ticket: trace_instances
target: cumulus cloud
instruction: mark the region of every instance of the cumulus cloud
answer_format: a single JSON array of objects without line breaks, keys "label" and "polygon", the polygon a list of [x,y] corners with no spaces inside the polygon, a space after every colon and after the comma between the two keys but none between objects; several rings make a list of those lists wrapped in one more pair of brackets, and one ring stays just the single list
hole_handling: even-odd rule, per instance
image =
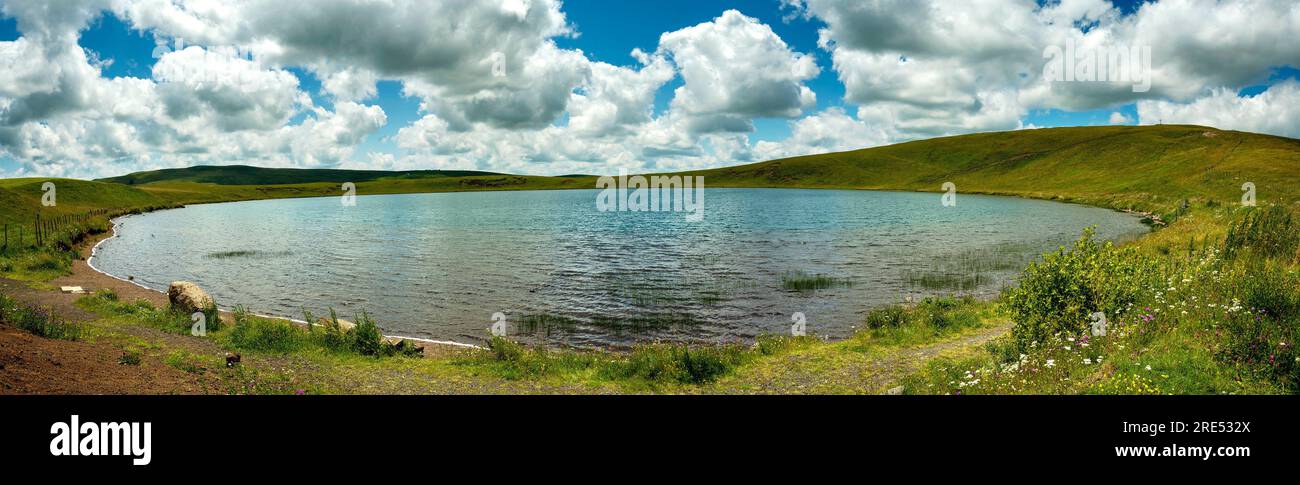
[{"label": "cumulus cloud", "polygon": [[[1126,16],[1105,0],[1067,0],[1039,4],[1031,0],[979,0],[964,2],[881,0],[785,0],[786,5],[806,17],[824,20],[827,26],[820,32],[820,44],[832,54],[834,69],[846,88],[846,99],[898,122],[901,137],[910,138],[1014,127],[1029,109],[1056,108],[1075,110],[1105,108],[1141,100],[1188,100],[1217,87],[1235,87],[1267,77],[1273,67],[1300,64],[1300,50],[1292,48],[1300,23],[1300,4],[1285,0],[1258,0],[1219,3],[1213,0],[1166,0],[1142,5],[1136,13]],[[1045,48],[1076,46],[1079,53],[1097,53],[1109,48],[1149,48],[1151,89],[1136,93],[1129,78],[1110,82],[1048,82],[1042,78]],[[1074,58],[1066,66],[1075,67]]]},{"label": "cumulus cloud", "polygon": [[883,123],[869,124],[855,119],[840,108],[831,108],[822,112],[791,122],[791,136],[782,142],[759,141],[754,148],[761,159],[772,159],[811,154],[816,154],[857,149],[885,144],[895,135],[887,131]]},{"label": "cumulus cloud", "polygon": [[1272,86],[1265,91],[1253,96],[1239,96],[1236,92],[1226,89],[1217,89],[1208,95],[1187,103],[1156,100],[1137,102],[1138,116],[1142,124],[1192,124],[1210,126],[1218,128],[1272,134],[1300,139],[1300,82],[1289,80]]},{"label": "cumulus cloud", "polygon": [[158,60],[153,69],[153,79],[157,81],[167,113],[172,119],[183,120],[197,116],[225,131],[234,131],[248,129],[271,129],[285,124],[294,113],[299,104],[311,105],[310,97],[298,90],[298,77],[285,71],[266,68],[251,60],[239,57],[235,53],[214,51],[198,47],[189,47],[184,50],[168,53]]},{"label": "cumulus cloud", "polygon": [[691,131],[700,133],[719,132],[747,132],[752,130],[751,118],[760,117],[796,117],[816,103],[816,96],[803,82],[817,76],[820,70],[812,56],[795,52],[768,26],[735,10],[728,10],[715,20],[661,35],[659,50],[671,58],[681,72],[685,84],[676,90],[671,107],[688,117]]}]

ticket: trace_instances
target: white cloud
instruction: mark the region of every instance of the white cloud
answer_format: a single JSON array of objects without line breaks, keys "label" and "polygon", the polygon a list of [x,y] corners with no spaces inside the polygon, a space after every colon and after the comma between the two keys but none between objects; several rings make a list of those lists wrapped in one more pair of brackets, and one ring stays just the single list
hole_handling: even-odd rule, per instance
[{"label": "white cloud", "polygon": [[1109,123],[1113,125],[1129,124],[1133,122],[1133,120],[1124,114],[1119,112],[1112,112],[1109,118]]},{"label": "white cloud", "polygon": [[183,50],[168,53],[160,58],[153,68],[153,78],[157,83],[169,117],[178,121],[200,116],[202,122],[213,124],[225,131],[252,129],[266,130],[284,125],[295,113],[299,105],[311,106],[310,98],[298,90],[298,78],[286,71],[267,68],[254,61],[239,57],[235,53],[209,50],[192,46]]},{"label": "white cloud", "polygon": [[684,85],[676,90],[672,103],[672,109],[687,117],[691,131],[700,133],[721,132],[747,132],[752,130],[751,118],[760,117],[796,117],[816,103],[816,96],[803,82],[817,76],[820,71],[812,56],[795,52],[766,25],[735,10],[728,10],[713,21],[663,34],[660,39],[660,51],[671,58],[682,74]]},{"label": "white cloud", "polygon": [[1289,80],[1273,85],[1267,90],[1254,96],[1243,97],[1228,89],[1217,89],[1208,95],[1187,103],[1164,101],[1142,101],[1137,104],[1139,121],[1143,124],[1195,124],[1225,129],[1264,133],[1296,138],[1300,138],[1300,82]]},{"label": "white cloud", "polygon": [[[821,45],[832,53],[834,68],[846,88],[846,99],[896,121],[902,139],[1014,127],[1030,108],[1097,109],[1147,99],[1188,100],[1216,87],[1236,87],[1266,77],[1275,66],[1300,64],[1300,49],[1293,48],[1300,24],[1300,4],[1285,0],[1218,2],[1211,0],[1167,0],[1145,4],[1133,15],[1123,16],[1108,2],[1100,0],[1066,0],[1041,6],[1030,0],[978,0],[966,2],[884,0],[789,0],[785,3],[804,15],[824,20],[828,26],[821,31]],[[1070,42],[1091,53],[1103,47],[1151,47],[1152,90],[1134,93],[1132,82],[1046,83],[1042,78],[1044,49],[1050,46],[1064,47]]]},{"label": "white cloud", "polygon": [[886,143],[894,136],[880,125],[872,125],[853,118],[839,108],[831,108],[822,112],[791,122],[791,137],[779,142],[761,141],[756,144],[755,150],[760,159],[772,159],[850,150],[876,146]]}]

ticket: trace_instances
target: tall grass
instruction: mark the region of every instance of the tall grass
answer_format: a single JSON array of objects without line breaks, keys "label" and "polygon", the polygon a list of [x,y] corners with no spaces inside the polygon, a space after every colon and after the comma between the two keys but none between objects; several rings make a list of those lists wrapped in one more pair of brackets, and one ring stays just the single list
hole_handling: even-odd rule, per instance
[{"label": "tall grass", "polygon": [[82,325],[59,318],[46,308],[33,308],[22,305],[12,298],[5,295],[0,295],[0,322],[29,332],[39,337],[63,340],[80,340],[83,336],[84,330]]},{"label": "tall grass", "polygon": [[589,374],[602,380],[655,386],[662,385],[697,385],[710,383],[733,372],[739,367],[762,356],[778,355],[815,342],[811,337],[759,336],[754,346],[733,344],[699,345],[657,343],[638,345],[625,354],[549,349],[543,346],[529,347],[502,337],[494,337],[490,340],[488,351],[479,353],[462,360],[462,364],[484,364],[497,374],[508,379],[537,378],[550,375]]},{"label": "tall grass", "polygon": [[802,272],[792,272],[782,275],[782,287],[786,289],[803,292],[838,287],[848,287],[852,286],[852,281],[846,278],[842,278],[834,277],[822,274],[809,274]]},{"label": "tall grass", "polygon": [[394,356],[422,356],[422,350],[407,341],[385,342],[375,322],[364,312],[358,315],[355,328],[345,331],[338,323],[337,315],[331,310],[330,324],[320,331],[285,320],[259,317],[251,314],[241,307],[237,307],[235,312],[235,326],[222,336],[226,345],[237,350],[283,354],[308,350],[319,350],[336,353],[352,353],[367,356],[385,357]]},{"label": "tall grass", "polygon": [[929,290],[972,291],[992,283],[995,279],[993,273],[1019,270],[1029,261],[1024,255],[1024,248],[1019,245],[1003,244],[990,248],[966,250],[953,255],[934,258],[927,267],[905,271],[903,276],[909,285]]},{"label": "tall grass", "polygon": [[1251,251],[1267,258],[1274,258],[1292,262],[1300,262],[1300,223],[1295,222],[1291,212],[1279,206],[1270,206],[1266,208],[1256,208],[1239,221],[1231,225],[1228,231],[1224,245],[1224,255],[1228,258],[1236,257],[1244,252]]}]

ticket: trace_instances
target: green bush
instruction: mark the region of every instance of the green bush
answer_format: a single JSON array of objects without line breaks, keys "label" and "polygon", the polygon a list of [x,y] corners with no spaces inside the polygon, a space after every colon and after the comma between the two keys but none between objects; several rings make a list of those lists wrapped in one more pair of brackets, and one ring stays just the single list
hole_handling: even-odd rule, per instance
[{"label": "green bush", "polygon": [[59,319],[46,308],[30,308],[5,295],[0,295],[0,322],[29,332],[39,337],[64,340],[79,340],[83,335],[83,329],[80,324]]},{"label": "green bush", "polygon": [[303,328],[283,320],[260,318],[246,318],[237,318],[236,324],[230,331],[228,337],[230,345],[237,349],[249,351],[257,351],[277,353],[286,353],[300,350],[309,344],[308,332]]},{"label": "green bush", "polygon": [[503,362],[519,362],[523,360],[526,353],[527,349],[520,344],[500,336],[493,336],[489,343],[489,348],[495,360]]},{"label": "green bush", "polygon": [[889,305],[884,307],[876,308],[870,311],[866,317],[865,322],[866,326],[871,329],[899,327],[907,323],[908,317],[906,309],[900,305]]},{"label": "green bush", "polygon": [[362,312],[356,323],[356,327],[350,332],[353,343],[353,350],[362,355],[377,356],[384,353],[382,336],[376,324],[366,313]]},{"label": "green bush", "polygon": [[1045,254],[1042,260],[1031,264],[1021,275],[1018,286],[1006,289],[1003,300],[1014,324],[1012,334],[1019,349],[1024,350],[1056,333],[1081,334],[1089,328],[1089,314],[1100,311],[1112,316],[1137,299],[1141,290],[1151,277],[1155,276],[1154,262],[1137,254],[1133,248],[1116,249],[1109,242],[1102,244],[1093,240],[1094,229],[1089,227],[1068,251],[1063,247],[1052,253]]},{"label": "green bush", "polygon": [[636,347],[626,360],[613,363],[606,368],[606,374],[616,378],[636,378],[648,381],[670,381],[685,384],[702,384],[712,382],[724,375],[729,373],[752,356],[741,347],[734,345],[707,346],[692,348],[687,345],[653,344]]}]

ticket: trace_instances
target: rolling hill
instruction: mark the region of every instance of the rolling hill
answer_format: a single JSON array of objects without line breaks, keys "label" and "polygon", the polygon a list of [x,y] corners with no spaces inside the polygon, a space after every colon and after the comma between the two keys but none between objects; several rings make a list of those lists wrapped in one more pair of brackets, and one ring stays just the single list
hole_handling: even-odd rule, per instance
[{"label": "rolling hill", "polygon": [[1300,140],[1195,126],[1161,125],[1156,126],[1076,127],[1026,130],[945,137],[853,151],[796,157],[733,167],[691,172],[703,176],[708,187],[804,187],[938,191],[944,182],[954,182],[960,193],[990,193],[1070,200],[1117,208],[1130,208],[1162,212],[1172,210],[1184,201],[1225,203],[1240,201],[1243,182],[1255,183],[1259,202],[1291,205],[1300,201]]},{"label": "rolling hill", "polygon": [[[1297,204],[1300,200],[1300,140],[1196,126],[1159,125],[1051,128],[945,137],[851,151],[803,156],[681,174],[704,176],[709,187],[827,188],[938,191],[944,182],[955,182],[959,193],[988,193],[1074,201],[1109,207],[1168,213],[1176,210],[1184,201],[1209,204],[1238,202],[1245,182],[1255,183],[1259,203]],[[594,189],[594,176],[545,177],[465,171],[375,171],[261,168],[245,166],[200,166],[129,174],[93,182],[67,181],[68,189],[59,189],[70,208],[148,206],[256,199],[339,195],[341,182],[356,182],[359,195],[486,190]],[[0,219],[23,219],[39,199],[40,180],[19,179],[0,182],[0,198],[6,202]]]},{"label": "rolling hill", "polygon": [[221,185],[273,185],[324,182],[342,183],[347,182],[366,182],[380,179],[454,177],[501,175],[497,173],[472,171],[443,171],[439,170],[397,171],[322,169],[264,168],[241,165],[224,166],[198,166],[186,168],[149,171],[102,179],[97,181],[133,185],[166,182],[183,182],[206,183]]}]

